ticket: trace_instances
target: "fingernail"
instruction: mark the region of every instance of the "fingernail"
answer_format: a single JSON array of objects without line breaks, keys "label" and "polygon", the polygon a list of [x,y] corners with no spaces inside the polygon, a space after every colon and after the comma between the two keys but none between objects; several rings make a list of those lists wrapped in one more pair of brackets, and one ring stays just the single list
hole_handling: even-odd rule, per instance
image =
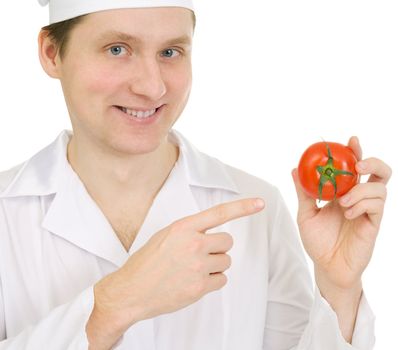
[{"label": "fingernail", "polygon": [[365,163],[361,161],[362,162],[359,162],[357,163],[359,168],[362,170],[365,170],[366,168],[366,164]]},{"label": "fingernail", "polygon": [[257,199],[254,204],[255,208],[259,209],[264,207],[265,205],[264,201],[261,199]]}]

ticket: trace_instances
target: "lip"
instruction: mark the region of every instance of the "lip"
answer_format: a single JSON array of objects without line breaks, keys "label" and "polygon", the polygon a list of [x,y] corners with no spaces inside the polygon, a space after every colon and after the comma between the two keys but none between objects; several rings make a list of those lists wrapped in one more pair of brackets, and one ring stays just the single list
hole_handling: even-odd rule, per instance
[{"label": "lip", "polygon": [[164,105],[160,105],[148,107],[132,107],[119,105],[115,105],[115,107],[121,107],[125,108],[139,112],[140,111],[144,112],[149,111],[155,109],[157,109],[163,106]]},{"label": "lip", "polygon": [[[157,122],[158,119],[160,118],[165,105],[164,104],[156,108],[156,112],[151,116],[147,118],[143,118],[141,119],[134,117],[133,117],[122,111],[119,107],[123,107],[121,106],[115,106],[117,105],[112,106],[114,110],[119,114],[128,125],[138,126],[142,126],[151,125]],[[126,107],[124,108],[128,108],[130,107]]]}]

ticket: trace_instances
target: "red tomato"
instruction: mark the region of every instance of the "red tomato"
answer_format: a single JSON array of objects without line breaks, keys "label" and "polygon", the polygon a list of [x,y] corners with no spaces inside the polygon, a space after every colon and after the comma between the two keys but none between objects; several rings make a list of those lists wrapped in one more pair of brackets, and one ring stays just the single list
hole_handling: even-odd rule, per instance
[{"label": "red tomato", "polygon": [[353,151],[348,147],[338,143],[330,142],[319,142],[312,145],[303,153],[298,166],[298,172],[299,180],[306,193],[313,198],[328,201],[338,198],[342,196],[358,183],[359,177],[355,169],[355,165],[357,160]]}]

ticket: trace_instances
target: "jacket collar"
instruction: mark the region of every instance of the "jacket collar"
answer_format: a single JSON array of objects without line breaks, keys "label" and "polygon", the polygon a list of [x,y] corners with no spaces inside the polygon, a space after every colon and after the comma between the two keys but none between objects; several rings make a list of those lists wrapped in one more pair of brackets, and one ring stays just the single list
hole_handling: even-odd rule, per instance
[{"label": "jacket collar", "polygon": [[201,152],[179,132],[173,129],[170,135],[171,139],[180,146],[182,161],[189,180],[190,185],[202,187],[222,189],[236,193],[240,193],[236,184],[231,176],[227,171],[226,165],[217,159],[205,154]]},{"label": "jacket collar", "polygon": [[[68,143],[72,134],[71,130],[63,130],[53,142],[22,164],[17,167],[12,169],[13,175],[9,179],[3,191],[0,190],[0,198],[24,196],[42,196],[55,193],[64,186],[68,173],[74,170],[70,167],[66,156]],[[201,152],[180,133],[173,128],[169,133],[169,139],[180,147],[180,158],[187,176],[188,183],[193,186],[212,188],[217,188],[239,193],[239,191],[234,181],[227,171],[225,165],[215,158],[209,156]]]},{"label": "jacket collar", "polygon": [[67,146],[71,136],[71,131],[65,130],[52,143],[19,167],[6,189],[0,194],[0,198],[24,196],[49,196],[50,204],[42,222],[42,227],[48,231],[91,253],[121,267],[130,255],[142,247],[154,233],[183,217],[197,213],[200,209],[189,186],[200,186],[204,188],[219,188],[239,193],[235,184],[221,162],[200,152],[185,139],[179,132],[172,130],[169,134],[170,140],[179,145],[180,150],[178,160],[161,189],[156,196],[130,251],[126,252],[113,230],[108,220],[95,202],[88,193],[84,185],[69,163],[66,156]]},{"label": "jacket collar", "polygon": [[69,164],[66,157],[67,147],[71,133],[69,130],[63,130],[53,142],[20,165],[8,171],[2,173],[13,172],[13,177],[8,176],[8,182],[3,191],[0,192],[0,198],[27,196],[42,196],[55,193],[61,188],[66,176],[66,171],[69,170],[67,165]]}]

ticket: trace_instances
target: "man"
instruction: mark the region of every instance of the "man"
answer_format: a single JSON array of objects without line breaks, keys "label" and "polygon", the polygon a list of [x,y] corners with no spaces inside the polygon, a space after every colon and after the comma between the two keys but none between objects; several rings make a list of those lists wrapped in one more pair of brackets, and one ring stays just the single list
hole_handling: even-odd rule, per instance
[{"label": "man", "polygon": [[[74,131],[65,131],[51,144],[23,164],[0,174],[0,264],[1,270],[0,349],[78,349],[203,349],[352,349],[370,349],[373,344],[373,317],[362,292],[361,274],[369,262],[381,220],[386,194],[385,186],[391,174],[389,167],[375,157],[357,163],[359,174],[372,174],[367,184],[359,184],[344,198],[321,209],[302,191],[293,170],[299,201],[298,223],[304,246],[314,262],[317,287],[313,301],[310,279],[294,226],[278,190],[266,182],[199,152],[188,140],[172,128],[185,107],[191,87],[191,50],[194,27],[192,2],[186,0],[112,1],[50,0],[50,25],[39,33],[39,52],[41,64],[49,76],[60,80]],[[357,138],[351,138],[349,144],[360,160],[361,149]]]}]

